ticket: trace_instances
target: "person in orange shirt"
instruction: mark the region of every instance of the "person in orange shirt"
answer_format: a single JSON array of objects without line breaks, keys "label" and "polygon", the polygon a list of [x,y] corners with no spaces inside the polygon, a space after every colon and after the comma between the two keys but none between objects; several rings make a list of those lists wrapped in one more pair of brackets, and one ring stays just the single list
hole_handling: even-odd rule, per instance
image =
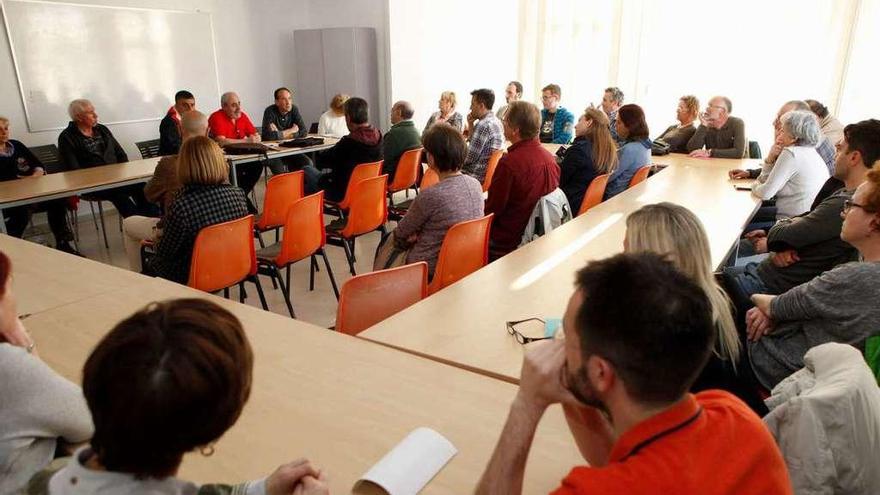
[{"label": "person in orange shirt", "polygon": [[788,473],[779,449],[759,417],[734,395],[715,389],[693,395],[686,392],[708,359],[714,340],[711,306],[703,290],[660,255],[652,253],[622,254],[589,264],[577,274],[575,293],[570,298],[563,322],[565,338],[541,342],[526,354],[518,393],[513,402],[503,432],[476,492],[480,494],[521,494],[525,464],[535,431],[546,408],[561,402],[574,439],[589,466],[574,466],[553,494],[652,494],[673,493],[681,495],[792,494]]}]

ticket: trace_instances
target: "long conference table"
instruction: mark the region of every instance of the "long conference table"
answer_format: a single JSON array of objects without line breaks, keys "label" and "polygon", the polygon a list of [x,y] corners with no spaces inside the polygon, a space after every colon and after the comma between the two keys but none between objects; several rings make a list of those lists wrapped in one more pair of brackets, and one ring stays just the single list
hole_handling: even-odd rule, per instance
[{"label": "long conference table", "polygon": [[[746,191],[737,190],[727,176],[730,169],[755,167],[757,160],[688,158],[685,154],[655,157],[654,163],[667,166],[642,183],[612,198],[551,232],[403,311],[362,332],[359,336],[425,357],[513,383],[518,383],[523,355],[527,346],[520,345],[507,331],[505,322],[533,318],[561,318],[573,289],[575,273],[589,261],[600,259],[622,252],[626,218],[632,212],[647,204],[669,201],[690,208],[701,220],[708,234],[714,267],[721,266],[760,203]],[[528,336],[542,337],[540,330]]]},{"label": "long conference table", "polygon": [[[627,214],[646,204],[669,200],[692,209],[704,223],[710,239],[713,264],[720,265],[759,203],[746,192],[736,191],[727,177],[728,169],[749,167],[746,160],[694,159],[673,155],[654,159],[667,167],[661,172],[548,234],[370,329],[355,338],[170,283],[73,256],[0,234],[0,247],[13,260],[14,288],[27,327],[33,334],[42,358],[59,373],[78,383],[82,366],[91,349],[117,322],[149,302],[174,297],[196,297],[214,300],[241,318],[255,353],[254,389],[240,421],[216,444],[216,453],[208,459],[196,454],[186,455],[180,476],[200,482],[219,481],[232,482],[263,477],[283,462],[303,456],[329,471],[332,492],[348,493],[362,474],[409,432],[419,426],[432,427],[451,440],[460,452],[427,486],[423,493],[462,493],[472,491],[491,454],[515,391],[524,350],[506,331],[505,321],[534,317],[561,317],[571,291],[574,273],[588,261],[621,252]],[[571,439],[559,407],[554,407],[542,421],[527,468],[525,493],[544,493],[555,487],[571,466],[584,463]]]},{"label": "long conference table", "polygon": [[[242,321],[255,354],[253,393],[240,419],[215,445],[215,454],[208,458],[195,453],[186,456],[179,476],[199,482],[235,482],[265,477],[281,464],[303,456],[328,472],[332,493],[350,493],[357,480],[412,430],[422,426],[433,428],[451,441],[459,452],[421,492],[429,494],[471,493],[491,455],[517,388],[510,384],[211,295],[160,279],[146,277],[0,234],[0,249],[10,256],[13,266],[13,289],[26,317],[23,321],[35,339],[41,358],[59,373],[78,384],[87,355],[114,325],[151,301],[183,297],[208,298],[233,312]],[[526,472],[525,493],[546,493],[556,487],[572,465],[584,464],[567,429],[561,409],[555,406],[545,415],[537,434]],[[354,493],[375,493],[370,486],[359,487]],[[65,277],[78,277],[65,285],[55,285]],[[80,292],[70,290],[76,281],[80,284]]]},{"label": "long conference table", "polygon": [[[70,196],[86,194],[133,184],[147,182],[152,176],[160,158],[148,158],[126,162],[61,172],[11,181],[0,182],[0,218],[2,218],[2,210]],[[314,153],[331,148],[339,140],[331,137],[311,136],[324,138],[323,144],[296,148],[287,148],[279,147],[277,142],[265,143],[277,149],[270,149],[264,154],[227,155],[227,160],[230,165],[230,173],[233,184],[237,184],[236,169],[238,165],[280,158],[300,154]],[[0,233],[6,233],[5,222],[0,221]]]}]

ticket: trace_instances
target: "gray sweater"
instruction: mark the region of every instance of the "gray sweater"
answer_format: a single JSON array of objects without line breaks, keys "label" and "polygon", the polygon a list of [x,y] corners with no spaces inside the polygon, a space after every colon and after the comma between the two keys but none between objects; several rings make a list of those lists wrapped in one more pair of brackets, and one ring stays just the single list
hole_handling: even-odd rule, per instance
[{"label": "gray sweater", "polygon": [[693,151],[704,147],[709,150],[712,157],[721,158],[741,158],[746,157],[748,149],[745,133],[744,123],[741,119],[731,116],[720,129],[700,125],[687,144],[687,152]]},{"label": "gray sweater", "polygon": [[54,456],[56,441],[59,437],[70,443],[79,443],[90,439],[93,430],[91,417],[81,390],[78,386],[60,376],[39,359],[22,349],[3,342],[0,346],[0,493],[11,493],[27,483],[31,476],[48,465]]},{"label": "gray sweater", "polygon": [[770,290],[770,294],[781,294],[796,286],[807,282],[824,272],[844,263],[858,260],[858,251],[840,238],[842,224],[841,213],[844,201],[851,198],[852,192],[840,189],[824,200],[808,213],[792,218],[780,220],[769,230],[767,239],[769,251],[779,252],[792,249],[797,251],[799,261],[787,267],[777,267],[767,258],[757,266],[757,271],[762,281]]},{"label": "gray sweater", "polygon": [[880,306],[877,302],[880,291],[880,262],[852,262],[837,267],[804,284],[800,285],[777,297],[771,302],[771,313],[776,324],[771,333],[749,344],[749,355],[755,375],[764,387],[771,389],[780,381],[804,366],[803,356],[812,347],[828,342],[846,343],[863,350],[866,339],[872,335],[880,333]]}]

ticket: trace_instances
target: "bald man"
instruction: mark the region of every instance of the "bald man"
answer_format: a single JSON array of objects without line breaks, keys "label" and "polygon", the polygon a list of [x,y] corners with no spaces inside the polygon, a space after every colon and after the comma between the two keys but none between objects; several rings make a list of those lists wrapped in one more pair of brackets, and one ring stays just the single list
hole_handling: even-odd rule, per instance
[{"label": "bald man", "polygon": [[[261,141],[261,137],[249,117],[243,110],[239,96],[234,92],[226,92],[221,97],[221,108],[210,115],[209,120],[210,136],[222,146],[235,143],[257,143]],[[262,163],[254,162],[236,166],[237,184],[245,191],[246,195],[250,193],[261,176],[263,168]],[[249,212],[254,213],[258,212],[248,196],[247,200]]]},{"label": "bald man", "polygon": [[393,179],[400,158],[405,151],[420,147],[421,143],[420,135],[414,126],[412,119],[414,112],[412,105],[406,101],[398,101],[392,106],[390,118],[392,126],[384,136],[383,153],[384,160],[383,169],[383,174],[389,174],[389,184]]},{"label": "bald man", "polygon": [[741,119],[731,116],[732,108],[732,103],[729,98],[722,96],[715,96],[709,102],[704,112],[699,115],[701,124],[687,144],[687,149],[692,157],[739,158],[747,157],[747,142],[744,123]]}]

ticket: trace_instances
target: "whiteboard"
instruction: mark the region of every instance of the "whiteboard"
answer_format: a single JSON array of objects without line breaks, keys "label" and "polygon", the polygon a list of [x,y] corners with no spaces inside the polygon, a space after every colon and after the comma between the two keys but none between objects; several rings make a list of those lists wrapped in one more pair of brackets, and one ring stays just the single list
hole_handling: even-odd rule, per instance
[{"label": "whiteboard", "polygon": [[201,101],[218,101],[219,89],[211,16],[207,13],[144,9],[22,0],[0,0],[23,104],[30,132],[60,129],[68,124],[67,106],[72,99],[87,98],[93,102],[101,122],[106,124],[160,120],[173,102],[173,94],[180,89],[188,89]]}]

